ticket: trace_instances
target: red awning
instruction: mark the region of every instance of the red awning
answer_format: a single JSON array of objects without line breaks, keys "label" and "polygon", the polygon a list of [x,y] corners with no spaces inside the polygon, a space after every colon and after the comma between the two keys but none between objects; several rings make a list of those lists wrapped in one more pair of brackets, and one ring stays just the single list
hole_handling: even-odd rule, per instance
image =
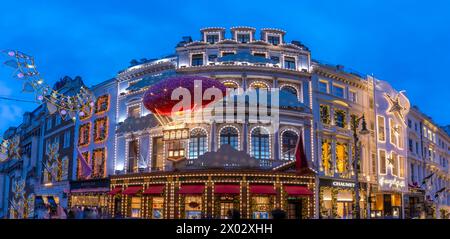
[{"label": "red awning", "polygon": [[145,195],[149,195],[162,194],[164,190],[165,186],[166,185],[150,185],[149,188],[148,188],[142,193]]},{"label": "red awning", "polygon": [[122,191],[122,187],[120,186],[118,186],[116,187],[109,192],[108,194],[111,195],[115,195],[121,192]]},{"label": "red awning", "polygon": [[269,184],[265,185],[262,184],[258,185],[250,185],[250,193],[253,194],[277,194],[276,190],[275,190],[273,185]]},{"label": "red awning", "polygon": [[137,194],[141,189],[142,191],[142,186],[129,186],[129,187],[125,189],[122,193],[124,195],[133,195]]},{"label": "red awning", "polygon": [[308,196],[313,195],[313,192],[310,190],[305,186],[289,185],[284,186],[284,188],[288,195],[297,196]]},{"label": "red awning", "polygon": [[240,186],[236,184],[216,184],[214,187],[214,193],[217,194],[240,194]]},{"label": "red awning", "polygon": [[180,194],[203,194],[205,187],[205,185],[201,184],[192,184],[190,185],[182,185],[179,191],[177,192]]}]

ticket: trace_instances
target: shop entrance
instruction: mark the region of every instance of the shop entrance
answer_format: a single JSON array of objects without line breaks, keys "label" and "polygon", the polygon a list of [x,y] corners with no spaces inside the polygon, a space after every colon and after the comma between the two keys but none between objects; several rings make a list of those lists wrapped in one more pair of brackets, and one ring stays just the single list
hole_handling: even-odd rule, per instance
[{"label": "shop entrance", "polygon": [[121,213],[121,198],[117,197],[115,197],[114,200],[114,212],[116,217],[118,217],[122,216]]},{"label": "shop entrance", "polygon": [[350,201],[338,201],[337,204],[337,213],[340,218],[345,219],[351,219],[353,215],[353,203]]},{"label": "shop entrance", "polygon": [[302,200],[297,198],[293,199],[288,199],[288,214],[287,212],[288,219],[302,219],[302,213],[303,207]]},{"label": "shop entrance", "polygon": [[154,219],[163,219],[164,198],[162,197],[154,197],[150,200],[151,202],[152,214],[151,218]]}]

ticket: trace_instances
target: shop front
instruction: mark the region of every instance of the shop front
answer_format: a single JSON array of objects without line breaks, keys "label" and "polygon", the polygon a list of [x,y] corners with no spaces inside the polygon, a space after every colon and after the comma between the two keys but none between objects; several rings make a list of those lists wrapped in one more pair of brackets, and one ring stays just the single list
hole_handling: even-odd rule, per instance
[{"label": "shop front", "polygon": [[120,217],[159,219],[166,218],[170,219],[233,218],[237,217],[242,218],[265,219],[271,218],[273,209],[281,209],[285,211],[290,219],[313,218],[315,209],[314,196],[315,180],[313,176],[300,176],[295,174],[274,172],[266,173],[247,173],[238,171],[225,173],[213,172],[184,173],[168,172],[146,173],[136,177],[124,175],[112,176],[111,181],[109,207],[113,215]]},{"label": "shop front", "polygon": [[404,197],[404,218],[407,219],[414,219],[425,218],[425,190],[424,190],[419,187],[412,186],[410,185],[409,189],[409,193],[405,194]]},{"label": "shop front", "polygon": [[[319,182],[319,190],[320,218],[335,219],[350,219],[354,218],[355,196],[355,183],[352,181],[348,181],[329,179],[325,179],[321,178]],[[365,209],[365,196],[364,189],[360,189],[360,212],[362,216]]]},{"label": "shop front", "polygon": [[95,208],[99,212],[106,215],[108,208],[108,201],[109,183],[109,179],[92,179],[94,180],[74,181],[70,182],[69,204],[69,208],[78,207],[82,207]]}]

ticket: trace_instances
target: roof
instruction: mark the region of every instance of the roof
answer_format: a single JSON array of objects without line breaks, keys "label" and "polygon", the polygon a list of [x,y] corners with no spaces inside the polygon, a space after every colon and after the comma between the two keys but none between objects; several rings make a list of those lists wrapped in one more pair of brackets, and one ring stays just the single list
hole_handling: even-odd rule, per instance
[{"label": "roof", "polygon": [[148,115],[138,118],[127,118],[123,123],[119,124],[119,126],[116,132],[117,133],[135,132],[138,131],[152,128],[157,126],[158,125],[158,121],[156,119],[152,114],[148,114]]},{"label": "roof", "polygon": [[159,74],[145,77],[141,80],[134,84],[128,87],[126,90],[131,91],[136,91],[154,84],[162,80],[172,76],[175,76],[176,74],[175,70],[168,70]]}]

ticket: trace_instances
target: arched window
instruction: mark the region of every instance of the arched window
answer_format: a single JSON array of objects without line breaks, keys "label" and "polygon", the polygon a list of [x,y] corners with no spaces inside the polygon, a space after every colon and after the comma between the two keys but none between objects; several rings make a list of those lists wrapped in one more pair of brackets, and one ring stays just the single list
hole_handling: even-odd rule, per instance
[{"label": "arched window", "polygon": [[269,90],[269,88],[267,84],[263,82],[257,81],[252,83],[251,82],[250,88],[253,89],[258,89]]},{"label": "arched window", "polygon": [[237,89],[239,87],[238,84],[232,81],[226,81],[222,83],[224,84],[223,85],[227,88],[233,89]]},{"label": "arched window", "polygon": [[189,143],[189,159],[195,159],[204,154],[207,150],[207,144],[208,144],[207,140],[207,136],[205,131],[201,129],[195,129],[191,131]]},{"label": "arched window", "polygon": [[270,157],[270,149],[269,136],[268,131],[264,129],[259,127],[259,128],[254,129],[251,134],[251,155],[257,159],[269,159]]},{"label": "arched window", "polygon": [[289,93],[295,95],[297,98],[298,94],[297,89],[294,88],[294,87],[287,85],[281,87],[281,91]]},{"label": "arched window", "polygon": [[294,132],[289,130],[282,133],[282,159],[285,160],[295,160],[295,150],[298,139],[298,135]]},{"label": "arched window", "polygon": [[226,127],[222,129],[220,133],[220,145],[228,144],[237,150],[239,149],[238,142],[238,131],[236,128],[232,127]]}]

